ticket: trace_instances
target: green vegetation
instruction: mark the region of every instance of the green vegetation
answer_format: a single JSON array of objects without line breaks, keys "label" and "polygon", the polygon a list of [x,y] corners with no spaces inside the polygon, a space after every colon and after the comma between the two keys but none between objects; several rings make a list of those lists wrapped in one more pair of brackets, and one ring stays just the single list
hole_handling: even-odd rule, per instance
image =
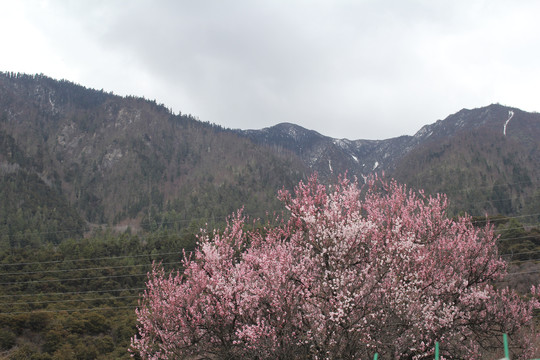
[{"label": "green vegetation", "polygon": [[[196,242],[196,234],[204,224],[194,220],[189,225],[181,228],[173,221],[161,223],[157,231],[132,235],[129,230],[122,234],[116,234],[109,231],[98,231],[88,238],[67,238],[57,243],[28,244],[24,246],[4,247],[0,252],[0,358],[11,359],[129,359],[130,355],[127,350],[130,339],[136,332],[135,309],[146,280],[146,275],[154,261],[163,262],[165,269],[180,269],[182,252],[192,250]],[[489,220],[495,224],[500,235],[499,244],[500,252],[510,263],[510,272],[519,274],[507,280],[508,284],[525,292],[535,280],[540,269],[540,229],[524,226],[518,218],[494,217]],[[479,227],[485,223],[485,218],[476,218],[475,222]],[[223,221],[216,221],[211,227],[223,225]]]},{"label": "green vegetation", "polygon": [[130,339],[136,332],[134,311],[140,294],[143,290],[146,276],[154,261],[161,262],[168,269],[179,269],[182,251],[194,249],[195,235],[186,232],[172,234],[164,231],[140,236],[127,233],[116,235],[109,232],[99,233],[90,238],[76,240],[68,239],[55,246],[48,244],[38,247],[23,247],[6,249],[0,252],[0,358],[14,359],[129,359],[128,349]]},{"label": "green vegetation", "polygon": [[[538,275],[540,272],[540,231],[539,224],[529,225],[531,221],[530,217],[534,217],[538,214],[532,214],[514,217],[498,216],[489,217],[488,221],[496,227],[496,233],[499,237],[497,242],[500,256],[508,263],[509,276],[501,282],[500,286],[508,286],[515,289],[522,294],[528,293],[533,285],[538,286]],[[486,217],[475,217],[474,221],[477,226],[484,226],[486,222]]]},{"label": "green vegetation", "polygon": [[47,185],[36,175],[23,170],[20,170],[0,176],[0,248],[16,248],[30,246],[34,247],[44,243],[58,244],[62,240],[70,236],[82,235],[85,226],[83,221],[63,197],[58,195],[56,191]]},{"label": "green vegetation", "polygon": [[[391,175],[402,182],[419,189],[424,189],[428,194],[441,193],[447,194],[450,200],[449,208],[454,214],[464,210],[471,214],[482,216],[486,214],[503,214],[509,216],[513,215],[538,213],[540,198],[538,190],[539,169],[533,155],[527,156],[523,154],[532,154],[537,150],[528,148],[528,143],[522,143],[505,137],[498,133],[494,134],[487,131],[470,130],[450,138],[434,141],[419,149],[410,152]],[[525,222],[536,223],[539,217],[529,217]]]},{"label": "green vegetation", "polygon": [[[27,183],[33,183],[35,198],[28,201],[44,208],[50,201],[39,202],[38,196],[58,197],[61,206],[48,206],[70,222],[77,222],[76,215],[88,223],[114,225],[128,222],[138,224],[143,216],[148,226],[161,220],[156,217],[165,212],[168,220],[190,222],[192,218],[224,216],[244,204],[250,213],[259,209],[274,210],[276,191],[283,186],[289,188],[304,176],[307,168],[290,153],[275,153],[221,127],[199,121],[190,115],[172,114],[166,107],[142,98],[122,97],[90,89],[65,81],[56,81],[41,75],[33,76],[0,72],[0,181],[20,183],[9,178],[25,176]],[[24,213],[25,220],[33,216],[37,210],[30,209]],[[62,229],[82,228],[77,223]],[[58,232],[53,223],[49,232]]]}]

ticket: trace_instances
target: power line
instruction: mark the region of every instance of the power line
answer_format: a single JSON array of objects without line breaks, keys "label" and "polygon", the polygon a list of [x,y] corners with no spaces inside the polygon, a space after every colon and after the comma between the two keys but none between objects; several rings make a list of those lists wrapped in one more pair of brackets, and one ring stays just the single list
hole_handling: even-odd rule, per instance
[{"label": "power line", "polygon": [[540,250],[532,250],[530,251],[514,253],[508,253],[500,254],[498,255],[502,257],[507,256],[513,256],[522,255],[531,254],[540,253]]},{"label": "power line", "polygon": [[528,239],[535,238],[535,236],[531,235],[522,235],[524,236],[514,237],[505,238],[499,237],[497,240],[497,242],[507,241],[511,241],[524,239]]},{"label": "power line", "polygon": [[127,291],[125,292],[134,291],[139,291],[146,290],[146,288],[136,287],[138,288],[125,288],[119,289],[97,290],[67,292],[41,293],[35,294],[37,293],[27,294],[8,294],[0,295],[0,298],[13,297],[25,297],[48,296],[53,296],[74,295],[78,295],[94,293],[101,293],[120,292]]},{"label": "power line", "polygon": [[103,279],[119,278],[130,277],[134,277],[145,276],[149,273],[137,273],[135,274],[113,275],[106,276],[86,277],[75,278],[59,279],[35,280],[24,281],[4,282],[0,283],[0,285],[16,285],[25,284],[44,283],[48,283],[68,281],[94,280]]},{"label": "power line", "polygon": [[517,272],[507,273],[506,276],[522,275],[527,274],[540,273],[540,269],[536,270],[534,270],[521,272]]},{"label": "power line", "polygon": [[[129,265],[113,266],[91,267],[83,267],[68,269],[47,270],[14,272],[4,273],[0,272],[1,276],[18,275],[49,274],[50,273],[61,273],[83,271],[110,270],[116,269],[131,268],[150,266],[154,263],[135,264]],[[110,260],[115,260],[123,258],[136,258],[151,255],[149,254],[145,254],[141,255],[130,255],[115,257],[103,257],[95,258],[77,259],[83,261]],[[46,261],[46,262],[15,263],[5,264],[0,264],[5,266],[28,265],[36,265],[56,263],[58,262],[51,262]],[[507,256],[512,256],[535,253],[539,253],[540,250],[535,250],[533,251],[515,253],[502,253],[498,255],[502,257]],[[532,238],[528,235],[519,237],[499,239],[502,240],[507,241]],[[182,264],[182,258],[181,260],[172,262],[162,263],[160,265],[165,265]],[[170,253],[155,254],[155,255],[174,254],[182,254],[182,252],[174,252]],[[195,253],[195,250],[185,251],[186,254]]]},{"label": "power line", "polygon": [[[109,270],[127,268],[141,267],[148,266],[152,265],[152,263],[144,263],[140,264],[117,266],[107,266],[103,267],[83,268],[65,269],[51,270],[46,270],[27,272],[20,272],[2,273],[1,272],[2,276],[15,275],[20,275],[43,274],[50,273],[67,272],[86,271],[105,270]],[[165,265],[178,264],[181,262],[179,261],[175,262],[161,263],[161,265]]]},{"label": "power line", "polygon": [[[183,219],[167,222],[159,222],[159,226],[175,225],[187,222],[200,221],[211,221],[216,222],[218,217],[212,216],[213,217],[199,218]],[[71,232],[78,233],[78,230],[60,230],[56,231],[33,232],[29,234],[0,234],[0,236],[14,237],[18,236],[35,235],[41,236],[44,235],[66,233]],[[144,235],[144,238],[163,238],[171,236],[182,236],[184,235],[167,233],[154,235],[154,234],[149,233]],[[503,214],[504,219],[513,219],[529,217],[540,217],[540,212],[535,214],[528,214],[512,216],[504,216]],[[255,221],[261,220],[264,217],[256,217],[253,215],[246,214],[246,218],[251,218]],[[234,212],[223,217],[224,221],[235,213]],[[474,220],[473,224],[485,222],[483,220]],[[469,214],[470,216],[479,217],[485,216],[485,214],[481,215],[475,215]],[[491,200],[487,200],[479,203],[483,203],[493,201]],[[51,261],[54,262],[61,262],[65,260],[60,260],[58,261]],[[167,231],[167,229],[158,229],[163,231]],[[266,211],[265,216],[270,215]],[[495,200],[499,202],[504,200]],[[516,198],[506,199],[511,200]]]},{"label": "power line", "polygon": [[[17,263],[10,263],[4,264],[0,263],[0,266],[7,266],[30,265],[53,264],[61,263],[89,261],[114,260],[126,258],[150,257],[171,255],[178,254],[183,254],[184,251],[174,251],[176,252],[156,253],[157,254],[148,253],[133,255],[128,255],[109,257],[84,258],[80,259],[68,259],[48,261],[25,262]],[[192,250],[185,250],[186,253],[192,252]]]},{"label": "power line", "polygon": [[[132,258],[165,256],[172,255],[181,255],[184,253],[193,253],[195,250],[183,250],[181,251],[159,253],[149,253],[108,257],[83,258],[81,259],[67,259],[47,261],[23,262],[8,263],[0,264],[0,266],[10,267],[11,266],[55,264],[60,264],[80,262],[88,262],[105,261]],[[525,235],[518,237],[498,239],[500,241],[506,241],[524,239],[534,237],[531,235]],[[84,269],[91,270],[100,268],[79,268],[75,269],[42,271],[45,272],[50,272],[73,271]],[[527,217],[540,215],[540,214],[526,214],[524,215],[509,217],[504,218],[506,219]],[[472,221],[473,224],[486,222],[483,220],[478,220],[476,221]],[[16,274],[14,273],[4,273],[3,275]],[[137,266],[135,265],[125,265],[128,266]],[[121,268],[125,266],[120,266],[117,268]],[[502,256],[507,254],[501,254]],[[23,274],[22,272],[17,274]],[[540,225],[540,224],[533,224],[536,225]]]},{"label": "power line", "polygon": [[90,298],[74,299],[52,300],[41,301],[19,302],[0,302],[0,306],[9,305],[7,306],[20,305],[34,305],[41,304],[64,303],[82,302],[93,301],[111,301],[123,299],[128,299],[139,298],[139,295],[130,295],[128,296],[123,296],[104,298]]},{"label": "power line", "polygon": [[[532,214],[525,214],[513,216],[504,216],[500,219],[498,218],[494,219],[494,222],[497,222],[501,220],[506,220],[523,218],[530,217],[540,216],[540,213],[534,213]],[[468,214],[472,217],[484,217],[485,219],[472,221],[473,224],[481,223],[485,223],[485,222],[490,220],[490,216],[480,215],[472,215]],[[537,223],[533,225],[540,225]]]},{"label": "power line", "polygon": [[[53,303],[64,304],[81,302],[102,301],[110,301],[132,299],[140,297],[140,295],[125,295],[116,297],[102,298],[65,299],[63,300],[49,300],[25,302],[18,302],[0,303],[0,306],[23,305],[32,305]],[[81,295],[95,293],[105,293],[139,291],[145,290],[147,289],[138,287],[136,288],[129,288],[117,289],[84,291],[72,292],[66,292],[31,294],[9,295],[0,295],[1,298],[14,297],[59,296],[72,295]],[[40,312],[52,313],[86,311],[102,311],[109,310],[134,309],[134,306],[117,306],[113,307],[93,307],[82,309],[56,309],[52,310],[48,309],[37,309],[29,311],[2,312],[1,314],[24,314]],[[528,271],[510,272],[505,275],[511,277],[519,275],[533,274],[540,273],[540,270],[532,270]],[[129,276],[145,275],[147,274],[130,274],[132,275],[111,276],[87,278],[85,279],[94,279],[109,278]],[[86,278],[80,278],[72,280],[80,280]],[[63,279],[67,281],[71,279]]]},{"label": "power line", "polygon": [[37,309],[30,311],[3,312],[0,314],[4,315],[5,314],[10,315],[27,314],[31,314],[41,312],[45,313],[78,312],[97,311],[116,310],[127,309],[134,310],[134,306],[116,306],[112,307],[102,307],[84,308],[80,309],[78,308],[50,310],[44,309]]},{"label": "power line", "polygon": [[[185,219],[187,220],[182,219],[166,222],[159,222],[159,226],[174,225],[179,224],[184,222],[201,221],[207,221],[211,220],[215,222],[217,217],[213,217],[199,218]],[[56,231],[33,232],[27,235],[37,235],[39,236],[59,233],[76,232],[71,230],[60,230]],[[182,236],[182,234],[169,233],[156,235],[149,233],[144,235],[145,238],[176,236]],[[512,216],[507,216],[503,215],[504,219],[520,218],[527,217],[540,216],[540,213],[533,214],[528,214]],[[0,236],[14,237],[17,236],[26,236],[27,234],[22,233],[20,234],[0,234]],[[245,218],[252,218],[252,215],[254,221],[261,220],[263,217],[254,217],[254,215],[247,214]],[[486,214],[479,215],[475,215],[469,214],[470,216],[479,217],[484,217]],[[224,217],[224,219],[230,218],[229,217],[234,214],[230,214]],[[477,220],[472,223],[484,222],[482,220]],[[158,229],[161,230],[166,231],[169,229]],[[268,215],[266,212],[264,216]],[[485,200],[489,202],[491,200]]]},{"label": "power line", "polygon": [[[138,291],[146,290],[146,287],[138,287],[134,288],[109,289],[99,290],[78,291],[66,292],[57,292],[43,293],[21,294],[6,294],[0,295],[0,298],[17,297],[56,296],[74,295],[78,295],[94,293],[104,293]],[[513,255],[517,256],[518,255],[531,254],[540,253],[540,249],[535,251],[531,251],[515,253],[501,254],[501,256]],[[534,271],[507,273],[507,275],[523,274],[533,273],[537,271],[535,269]],[[511,263],[522,263],[535,260],[518,260]],[[99,278],[104,278],[102,277],[94,277],[94,279]],[[122,276],[133,276],[128,274]],[[16,283],[8,283],[11,284],[18,284]],[[115,277],[113,276],[106,276],[109,277]]]},{"label": "power line", "polygon": [[[91,298],[75,299],[53,300],[34,301],[26,302],[8,302],[4,303],[0,302],[0,306],[5,305],[30,305],[56,303],[69,303],[93,301],[111,301],[123,299],[131,299],[140,297],[140,295],[126,295],[122,296],[105,298]],[[75,292],[55,293],[8,295],[1,295],[0,297],[17,297],[53,295],[74,295],[94,293],[103,293],[127,291],[137,291],[146,290],[146,288],[128,288],[126,289],[122,289],[100,290]],[[127,306],[122,307],[102,308],[74,309],[50,310],[34,310],[26,312],[10,312],[8,313],[4,312],[4,314],[16,314],[38,312],[51,312],[74,311],[85,310],[83,311],[97,310],[134,308]],[[534,270],[518,272],[510,272],[504,275],[506,276],[511,276],[529,274],[540,273],[540,269],[538,270]],[[104,278],[117,277],[115,276],[109,276],[105,277],[94,277],[97,278]],[[125,275],[129,277],[133,275]],[[71,279],[63,279],[67,281]]]}]

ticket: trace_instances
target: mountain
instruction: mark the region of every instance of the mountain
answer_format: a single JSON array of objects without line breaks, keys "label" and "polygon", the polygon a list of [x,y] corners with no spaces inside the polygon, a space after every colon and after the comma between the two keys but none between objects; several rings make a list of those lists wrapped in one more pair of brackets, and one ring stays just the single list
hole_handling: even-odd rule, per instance
[{"label": "mountain", "polygon": [[328,178],[336,174],[341,174],[346,172],[350,175],[355,175],[360,177],[369,175],[376,170],[385,170],[393,168],[398,161],[408,144],[409,137],[405,136],[386,140],[359,140],[337,139],[322,135],[317,132],[289,123],[282,123],[272,127],[256,130],[239,130],[237,131],[257,143],[269,146],[278,152],[284,149],[291,151],[298,155],[307,166],[324,178]]},{"label": "mountain", "polygon": [[314,171],[327,181],[345,172],[362,180],[373,173],[381,173],[429,193],[448,192],[452,212],[466,211],[474,215],[495,214],[537,214],[540,201],[538,187],[540,176],[540,115],[496,104],[473,110],[465,109],[420,129],[415,135],[381,140],[359,140],[335,139],[290,123],[285,123],[259,130],[231,130],[200,121],[190,115],[174,114],[164,106],[143,98],[122,97],[99,90],[92,90],[65,80],[58,81],[42,75],[0,73],[0,180],[2,200],[0,207],[0,232],[5,238],[1,243],[21,246],[44,240],[56,243],[67,237],[80,235],[97,225],[149,230],[197,228],[205,223],[222,222],[228,214],[243,206],[247,213],[260,217],[279,208],[275,193],[282,187],[290,188]]},{"label": "mountain", "polygon": [[[28,189],[39,187],[54,196],[62,206],[56,206],[56,212],[61,211],[65,218],[74,217],[67,228],[76,235],[93,224],[126,225],[154,230],[158,227],[185,227],[195,221],[201,224],[212,220],[223,221],[228,214],[244,205],[247,212],[259,216],[277,207],[276,191],[284,186],[290,188],[309,171],[294,154],[286,152],[278,153],[270,151],[229,130],[199,121],[189,115],[175,115],[162,105],[141,98],[117,96],[106,92],[89,89],[67,81],[57,81],[42,75],[0,74],[0,175],[5,183],[9,177],[23,176],[32,180]],[[53,202],[44,194],[41,199],[29,200],[28,214],[33,214],[38,209],[51,208]],[[5,204],[4,213],[16,212],[18,204]],[[2,217],[2,224],[11,235],[8,221]]]},{"label": "mountain", "polygon": [[387,177],[392,177],[417,189],[425,189],[427,193],[443,192],[449,195],[451,209],[456,212],[463,211],[478,215],[491,214],[517,214],[526,211],[537,214],[540,203],[540,193],[536,190],[540,181],[540,114],[524,112],[518,109],[495,104],[486,107],[472,110],[464,109],[444,119],[423,127],[413,136],[404,136],[383,140],[360,140],[334,139],[296,125],[285,123],[260,130],[238,131],[257,143],[266,145],[278,152],[284,149],[294,152],[314,171],[327,178],[346,172],[361,179],[371,174],[384,172]]},{"label": "mountain", "polygon": [[411,150],[401,161],[394,174],[396,178],[415,186],[421,185],[427,192],[442,191],[448,194],[456,209],[461,204],[468,204],[463,208],[474,214],[492,213],[523,215],[538,214],[540,207],[540,192],[537,191],[540,181],[540,114],[527,113],[520,110],[499,105],[492,105],[485,108],[460,111],[444,120],[422,129],[420,134],[427,139],[422,146]]}]

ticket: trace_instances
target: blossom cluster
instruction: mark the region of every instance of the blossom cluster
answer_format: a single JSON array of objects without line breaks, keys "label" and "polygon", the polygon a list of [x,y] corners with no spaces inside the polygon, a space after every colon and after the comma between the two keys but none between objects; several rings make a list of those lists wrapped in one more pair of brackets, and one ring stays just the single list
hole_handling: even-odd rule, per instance
[{"label": "blossom cluster", "polygon": [[344,178],[332,187],[324,186],[314,176],[305,183],[301,182],[292,193],[283,190],[279,195],[290,215],[280,225],[256,230],[246,230],[246,220],[240,211],[233,216],[224,232],[202,233],[198,248],[192,256],[184,256],[182,273],[166,274],[159,266],[155,266],[137,310],[139,334],[132,339],[132,350],[145,359],[163,359],[205,356],[223,358],[274,359],[368,359],[376,352],[387,358],[419,359],[432,358],[435,340],[445,344],[443,356],[476,359],[492,346],[501,333],[508,333],[513,340],[516,357],[531,355],[533,338],[530,334],[533,310],[539,307],[537,291],[526,300],[507,289],[496,289],[492,283],[505,277],[506,265],[498,255],[492,226],[476,228],[468,216],[453,220],[446,215],[447,199],[441,195],[430,197],[409,190],[403,185],[374,178],[362,187]]}]

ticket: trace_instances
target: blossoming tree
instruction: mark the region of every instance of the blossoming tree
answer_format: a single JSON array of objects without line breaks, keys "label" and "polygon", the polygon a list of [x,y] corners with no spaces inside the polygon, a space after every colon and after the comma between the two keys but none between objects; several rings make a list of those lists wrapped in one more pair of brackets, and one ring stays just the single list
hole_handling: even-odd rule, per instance
[{"label": "blossoming tree", "polygon": [[283,190],[279,195],[290,215],[276,226],[246,232],[245,219],[240,211],[231,218],[224,232],[202,233],[198,248],[191,256],[184,256],[183,271],[167,275],[159,266],[155,266],[137,310],[139,334],[133,338],[131,350],[146,359],[201,358],[237,359],[370,359],[376,351],[382,358],[417,359],[432,358],[435,340],[441,343],[441,354],[446,358],[480,359],[492,346],[502,347],[493,339],[500,339],[503,331],[511,336],[515,357],[532,355],[532,311],[539,306],[537,290],[526,300],[507,289],[496,289],[492,284],[506,275],[506,266],[498,255],[492,227],[476,229],[468,216],[455,220],[445,216],[446,200],[444,196],[429,197],[408,190],[395,182],[373,179],[363,187],[344,179],[327,189],[313,177],[306,183],[300,182],[293,194]]}]

